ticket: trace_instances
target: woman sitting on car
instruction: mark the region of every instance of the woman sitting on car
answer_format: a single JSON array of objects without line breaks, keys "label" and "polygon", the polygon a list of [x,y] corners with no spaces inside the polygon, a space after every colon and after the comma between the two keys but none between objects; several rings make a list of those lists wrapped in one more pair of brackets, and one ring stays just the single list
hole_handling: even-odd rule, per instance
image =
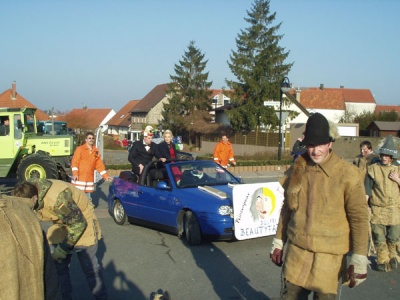
[{"label": "woman sitting on car", "polygon": [[176,158],[176,152],[174,143],[172,142],[173,138],[173,134],[170,130],[166,130],[163,135],[164,141],[157,145],[156,149],[155,150],[155,156],[159,158],[162,162]]},{"label": "woman sitting on car", "polygon": [[[163,135],[164,141],[157,145],[156,149],[155,150],[155,156],[159,158],[160,161],[164,162],[168,160],[171,160],[178,157],[177,156],[175,146],[176,145],[172,142],[173,138],[173,134],[170,130],[166,130]],[[171,169],[173,173],[175,178],[177,178],[177,180],[180,180],[182,173],[178,167],[174,166]]]}]

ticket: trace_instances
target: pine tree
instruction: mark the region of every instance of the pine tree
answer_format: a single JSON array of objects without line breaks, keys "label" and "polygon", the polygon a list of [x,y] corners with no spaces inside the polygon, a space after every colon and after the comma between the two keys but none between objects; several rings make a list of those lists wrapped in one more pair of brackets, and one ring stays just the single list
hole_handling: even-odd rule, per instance
[{"label": "pine tree", "polygon": [[[211,92],[210,88],[212,84],[208,79],[209,73],[205,71],[208,60],[204,60],[205,55],[195,46],[195,42],[191,41],[187,49],[178,64],[174,65],[175,75],[170,75],[171,83],[169,84],[168,95],[170,96],[169,103],[163,105],[163,126],[170,128],[175,132],[181,132],[198,133],[202,131],[211,120],[209,113],[211,109]],[[199,124],[200,120],[204,126]]]},{"label": "pine tree", "polygon": [[251,25],[247,29],[242,30],[236,39],[237,51],[232,51],[228,64],[232,72],[236,77],[238,81],[230,80],[226,80],[227,84],[233,92],[230,96],[232,107],[227,113],[232,126],[236,130],[241,130],[248,131],[254,129],[262,124],[267,125],[277,125],[278,121],[275,115],[273,107],[268,106],[264,106],[264,101],[271,100],[279,100],[280,90],[280,84],[291,68],[293,63],[285,64],[284,62],[290,53],[278,45],[283,36],[276,33],[280,30],[281,23],[274,26],[272,24],[276,17],[276,13],[270,13],[270,1],[264,0],[255,0],[251,10],[247,11],[248,17],[244,19]]}]

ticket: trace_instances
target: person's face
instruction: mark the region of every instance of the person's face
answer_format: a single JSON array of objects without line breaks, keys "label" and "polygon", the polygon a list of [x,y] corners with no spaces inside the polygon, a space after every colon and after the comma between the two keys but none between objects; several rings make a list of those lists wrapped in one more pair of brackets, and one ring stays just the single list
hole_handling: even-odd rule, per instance
[{"label": "person's face", "polygon": [[383,165],[388,165],[392,164],[393,160],[392,156],[384,154],[380,154],[380,158]]},{"label": "person's face", "polygon": [[256,201],[255,206],[259,214],[260,218],[264,218],[266,217],[268,212],[267,210],[269,203],[268,205],[269,198],[262,195],[258,195],[260,196],[257,196],[257,200]]},{"label": "person's face", "polygon": [[9,124],[9,120],[7,119],[5,120],[4,121],[4,125],[8,126]]},{"label": "person's face", "polygon": [[145,136],[144,139],[144,141],[146,145],[150,145],[152,141],[152,136]]},{"label": "person's face", "polygon": [[93,146],[94,144],[94,142],[95,140],[93,135],[88,135],[85,140],[87,145]]},{"label": "person's face", "polygon": [[221,139],[224,144],[225,144],[229,141],[228,140],[227,136],[222,136],[222,138]]},{"label": "person's face", "polygon": [[164,141],[168,144],[170,144],[172,140],[172,138],[171,134],[165,134],[164,137]]},{"label": "person's face", "polygon": [[332,142],[328,142],[330,143],[319,145],[307,145],[307,150],[306,150],[310,158],[314,163],[319,164],[326,160],[329,154],[329,151],[332,145]]},{"label": "person's face", "polygon": [[365,145],[360,148],[361,154],[364,157],[368,157],[372,152],[372,150],[370,149]]}]

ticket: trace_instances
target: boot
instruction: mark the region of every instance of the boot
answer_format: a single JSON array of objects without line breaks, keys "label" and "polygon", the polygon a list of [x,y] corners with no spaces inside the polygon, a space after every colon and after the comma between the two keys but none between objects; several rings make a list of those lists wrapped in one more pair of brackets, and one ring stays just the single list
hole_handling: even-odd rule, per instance
[{"label": "boot", "polygon": [[385,241],[384,243],[376,244],[377,258],[376,260],[377,264],[377,270],[383,272],[387,272],[391,271],[391,266],[389,256],[389,251],[388,246]]},{"label": "boot", "polygon": [[398,265],[398,258],[397,247],[397,243],[389,242],[388,241],[388,246],[390,262],[390,265],[392,269],[397,269]]},{"label": "boot", "polygon": [[166,290],[163,294],[162,300],[172,300],[172,299],[169,292],[167,291]]}]

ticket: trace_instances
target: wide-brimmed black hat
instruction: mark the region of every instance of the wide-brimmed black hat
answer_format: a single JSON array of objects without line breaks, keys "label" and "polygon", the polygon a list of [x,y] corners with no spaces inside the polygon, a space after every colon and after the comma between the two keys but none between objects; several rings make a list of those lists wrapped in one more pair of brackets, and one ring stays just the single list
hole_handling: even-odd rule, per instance
[{"label": "wide-brimmed black hat", "polygon": [[332,139],[330,136],[330,128],[328,120],[320,113],[313,113],[307,121],[303,140],[301,145],[320,145],[329,143]]}]

